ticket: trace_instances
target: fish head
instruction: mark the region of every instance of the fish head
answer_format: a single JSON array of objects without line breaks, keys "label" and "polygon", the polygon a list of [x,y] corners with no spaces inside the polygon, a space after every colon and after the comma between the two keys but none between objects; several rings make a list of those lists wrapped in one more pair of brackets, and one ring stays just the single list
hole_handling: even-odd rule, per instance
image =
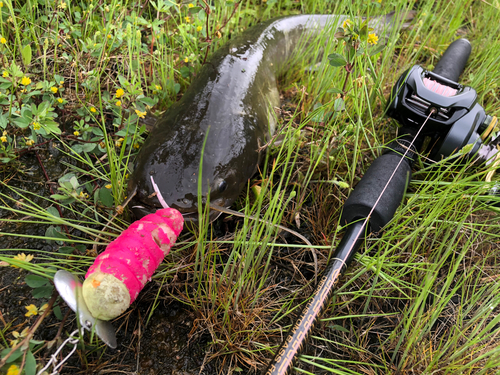
[{"label": "fish head", "polygon": [[[199,168],[195,169],[197,164],[195,159],[191,166],[186,166],[181,173],[176,173],[165,165],[178,162],[182,155],[176,154],[170,156],[163,165],[154,164],[139,172],[135,173],[129,183],[129,194],[136,192],[129,205],[135,217],[140,218],[167,206],[179,210],[183,215],[185,221],[198,221],[199,213],[199,203],[204,207],[208,203],[223,207],[229,207],[238,196],[243,187],[237,179],[236,172],[225,166],[214,167],[207,162],[203,162],[207,175],[211,176],[205,180],[205,174],[202,167],[201,181],[198,181],[200,177]],[[209,216],[210,221],[215,220],[221,213],[216,211],[210,211]]]},{"label": "fish head", "polygon": [[[213,132],[194,131],[190,133],[180,129],[168,133],[154,132],[154,137],[148,138],[136,160],[133,172],[129,181],[128,194],[136,193],[128,205],[137,219],[167,206],[179,210],[183,215],[186,222],[198,222],[200,202],[202,207],[209,203],[228,208],[237,198],[247,183],[249,178],[255,171],[258,159],[257,150],[245,150],[240,141],[235,143]],[[221,213],[216,211],[210,211],[210,221],[215,220]],[[203,161],[200,160],[203,150]]]}]

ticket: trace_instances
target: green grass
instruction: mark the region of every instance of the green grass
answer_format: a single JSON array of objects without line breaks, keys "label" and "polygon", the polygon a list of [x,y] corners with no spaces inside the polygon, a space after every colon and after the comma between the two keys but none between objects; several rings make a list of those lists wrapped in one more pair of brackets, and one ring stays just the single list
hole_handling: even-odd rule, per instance
[{"label": "green grass", "polygon": [[[180,301],[195,314],[197,331],[209,336],[206,361],[216,363],[222,374],[261,369],[267,364],[300,308],[306,303],[317,279],[343,234],[339,221],[343,202],[385,144],[396,137],[396,123],[384,117],[385,104],[394,83],[405,70],[417,63],[431,70],[448,44],[461,35],[471,40],[473,51],[460,81],[477,89],[479,102],[490,115],[499,115],[500,45],[498,21],[500,2],[466,1],[383,2],[349,1],[333,2],[303,1],[215,2],[208,17],[203,11],[207,3],[173,5],[171,1],[158,1],[164,8],[127,1],[96,2],[4,1],[0,19],[0,48],[1,70],[8,73],[0,81],[1,102],[0,125],[6,132],[7,141],[0,144],[4,175],[0,208],[10,215],[0,218],[2,222],[20,222],[49,228],[44,238],[61,247],[74,247],[73,254],[31,250],[37,261],[29,263],[12,259],[19,252],[30,253],[30,249],[1,249],[0,260],[50,279],[60,267],[84,275],[94,256],[129,224],[130,217],[115,210],[125,201],[129,164],[147,135],[139,117],[146,111],[161,113],[183,93],[205,60],[225,41],[257,22],[279,14],[326,13],[371,16],[417,9],[412,29],[391,32],[382,54],[357,59],[354,73],[329,66],[328,53],[345,54],[345,47],[328,35],[308,47],[310,51],[280,77],[280,89],[286,99],[279,120],[280,137],[269,148],[265,163],[233,207],[248,217],[230,222],[234,229],[220,238],[220,226],[205,223],[194,232],[185,234],[154,276],[161,286],[181,276],[182,282],[168,288],[169,298]],[[500,366],[498,331],[500,315],[497,253],[499,248],[498,208],[492,207],[500,198],[487,196],[486,169],[454,156],[440,161],[428,161],[423,154],[414,167],[413,178],[401,207],[383,233],[371,236],[337,285],[337,290],[297,367],[302,374],[495,374]],[[30,140],[41,150],[50,140],[66,155],[66,176],[58,181],[58,197],[40,196],[8,185],[14,171],[27,169],[19,162],[21,153],[34,153]],[[266,221],[295,229],[309,238],[313,248]],[[11,321],[1,329],[1,349],[13,338]],[[147,322],[167,292],[156,288]],[[332,90],[345,88],[345,111],[334,111],[340,99]],[[49,351],[42,351],[37,358],[39,363],[47,361]],[[49,109],[43,113],[36,112],[44,102]],[[30,77],[32,84],[22,85],[22,77]],[[263,221],[251,220],[250,215],[262,217]],[[23,234],[1,232],[5,237]],[[312,60],[321,63],[310,70]],[[56,207],[64,207],[62,217]]]}]

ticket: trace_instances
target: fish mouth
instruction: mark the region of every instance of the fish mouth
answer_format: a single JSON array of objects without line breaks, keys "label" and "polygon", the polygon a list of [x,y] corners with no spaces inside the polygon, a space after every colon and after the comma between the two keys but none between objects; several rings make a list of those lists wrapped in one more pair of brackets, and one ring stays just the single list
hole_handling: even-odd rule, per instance
[{"label": "fish mouth", "polygon": [[[149,214],[155,213],[158,210],[164,208],[160,206],[152,206],[145,204],[142,202],[134,202],[130,206],[133,215],[137,220]],[[175,207],[175,205],[170,206],[177,210],[182,214],[183,218],[186,223],[192,223],[196,225],[199,221],[199,213],[197,207],[194,207],[190,209]],[[215,221],[219,217],[222,212],[210,209],[208,216],[208,221],[211,222]]]}]

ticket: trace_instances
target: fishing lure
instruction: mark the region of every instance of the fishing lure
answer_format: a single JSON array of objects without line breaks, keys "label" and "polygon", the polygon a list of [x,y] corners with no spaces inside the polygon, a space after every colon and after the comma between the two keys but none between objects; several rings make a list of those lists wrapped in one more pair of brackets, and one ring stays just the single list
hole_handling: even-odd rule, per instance
[{"label": "fishing lure", "polygon": [[164,258],[169,252],[183,228],[184,219],[178,210],[166,207],[135,222],[118,237],[108,245],[105,251],[98,256],[86,274],[82,289],[83,298],[87,307],[95,319],[109,320],[118,316],[125,311],[136,298]]}]

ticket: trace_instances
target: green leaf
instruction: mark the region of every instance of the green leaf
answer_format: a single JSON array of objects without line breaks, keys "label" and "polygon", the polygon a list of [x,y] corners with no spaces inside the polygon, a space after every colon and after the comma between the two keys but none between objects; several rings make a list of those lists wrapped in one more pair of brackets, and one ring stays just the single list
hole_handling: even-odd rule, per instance
[{"label": "green leaf", "polygon": [[0,115],[0,126],[3,130],[4,129],[7,127],[8,120],[7,117],[8,113],[4,113],[3,115]]},{"label": "green leaf", "polygon": [[375,48],[369,50],[369,55],[372,56],[373,56],[381,52],[386,46],[384,44],[380,44]]},{"label": "green leaf", "polygon": [[335,53],[328,55],[328,58],[330,62],[330,65],[337,67],[345,66],[347,64],[347,60],[342,55]]},{"label": "green leaf", "polygon": [[190,75],[190,71],[189,67],[185,66],[184,66],[180,68],[180,72],[182,77],[184,78],[188,78]]},{"label": "green leaf", "polygon": [[52,285],[48,285],[50,286],[43,286],[35,289],[34,288],[32,292],[33,298],[37,299],[42,298],[47,298],[51,296],[53,292],[54,288]]},{"label": "green leaf", "polygon": [[100,190],[99,188],[99,198],[103,205],[104,205],[107,207],[112,207],[114,203],[114,200],[110,189],[105,188],[101,188]]},{"label": "green leaf", "polygon": [[60,306],[58,305],[56,306],[52,309],[54,314],[58,320],[62,320],[63,318],[63,317]]},{"label": "green leaf", "polygon": [[82,145],[82,148],[84,152],[92,152],[96,148],[96,144],[92,143],[86,143]]},{"label": "green leaf", "polygon": [[99,128],[94,128],[96,127],[92,128],[92,132],[93,134],[98,136],[102,136],[104,135],[103,131]]},{"label": "green leaf", "polygon": [[158,98],[152,99],[148,97],[144,97],[140,98],[138,97],[137,99],[141,102],[147,105],[148,106],[153,107],[158,102]]},{"label": "green leaf", "polygon": [[36,375],[36,361],[33,354],[32,355],[31,351],[28,351],[26,356],[25,367],[25,375]]},{"label": "green leaf", "polygon": [[204,9],[201,9],[198,13],[198,18],[200,21],[204,21],[206,17],[206,13]]},{"label": "green leaf", "polygon": [[50,134],[51,133],[59,135],[62,133],[57,123],[52,121],[45,121],[44,124],[41,124],[46,131],[46,132]]},{"label": "green leaf", "polygon": [[77,176],[72,176],[69,181],[72,187],[72,188],[76,190],[79,186],[79,183],[77,178],[75,177]]},{"label": "green leaf", "polygon": [[341,332],[349,333],[350,331],[344,327],[339,325],[330,325],[329,328],[336,330],[343,331]]},{"label": "green leaf", "polygon": [[43,344],[46,342],[42,340],[36,340],[32,339],[29,341],[30,347],[30,348],[34,347],[34,346]]},{"label": "green leaf", "polygon": [[68,246],[62,246],[58,248],[58,252],[65,254],[72,254],[75,249],[74,247]]},{"label": "green leaf", "polygon": [[25,280],[26,284],[32,288],[38,288],[44,286],[46,286],[49,282],[50,281],[46,278],[41,276],[35,275],[29,275],[25,277]]},{"label": "green leaf", "polygon": [[[46,230],[45,235],[46,237],[59,239],[63,240],[67,240],[67,236],[63,233],[61,233],[61,229],[58,227],[51,226]],[[58,241],[56,240],[57,243],[61,245],[62,245],[63,242],[62,241]]]},{"label": "green leaf", "polygon": [[[13,362],[19,358],[23,353],[20,349],[18,349],[7,359],[6,363],[10,363]],[[0,352],[0,357],[3,358],[11,352],[12,348],[8,348],[3,350]]]},{"label": "green leaf", "polygon": [[328,90],[327,89],[327,93],[338,94],[342,94],[342,90],[341,90],[337,88],[332,88]]},{"label": "green leaf", "polygon": [[12,120],[16,126],[17,125],[20,128],[24,128],[28,127],[31,121],[29,119],[22,117],[18,117]]},{"label": "green leaf", "polygon": [[51,206],[46,209],[47,213],[48,213],[52,216],[56,218],[58,218],[60,217],[59,212],[56,207]]},{"label": "green leaf", "polygon": [[120,82],[121,86],[122,86],[126,88],[127,88],[131,85],[130,84],[126,78],[121,75],[119,75],[118,78]]},{"label": "green leaf", "polygon": [[90,195],[93,191],[93,185],[89,182],[88,181],[84,184],[85,188]]},{"label": "green leaf", "polygon": [[345,109],[345,104],[343,99],[341,98],[337,98],[334,103],[334,109],[336,112],[341,111]]},{"label": "green leaf", "polygon": [[12,75],[19,78],[24,76],[23,72],[21,70],[15,63],[16,62],[12,62],[10,68]]}]

